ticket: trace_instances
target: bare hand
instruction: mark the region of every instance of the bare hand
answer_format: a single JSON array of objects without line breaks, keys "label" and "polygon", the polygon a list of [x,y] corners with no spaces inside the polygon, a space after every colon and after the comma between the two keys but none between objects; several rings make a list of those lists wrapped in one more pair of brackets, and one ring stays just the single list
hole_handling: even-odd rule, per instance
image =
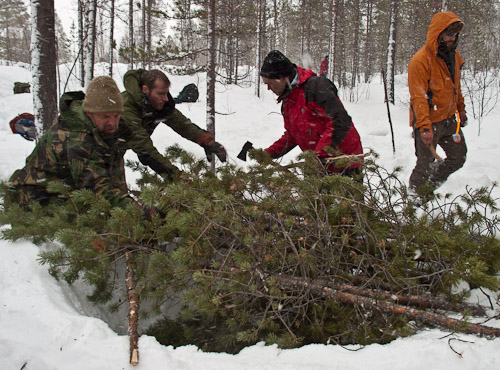
[{"label": "bare hand", "polygon": [[468,122],[467,121],[467,116],[465,111],[460,111],[459,113],[460,121],[460,125],[461,127],[465,127],[466,126]]},{"label": "bare hand", "polygon": [[423,141],[426,146],[429,146],[433,144],[433,131],[425,131],[420,133],[421,140]]}]

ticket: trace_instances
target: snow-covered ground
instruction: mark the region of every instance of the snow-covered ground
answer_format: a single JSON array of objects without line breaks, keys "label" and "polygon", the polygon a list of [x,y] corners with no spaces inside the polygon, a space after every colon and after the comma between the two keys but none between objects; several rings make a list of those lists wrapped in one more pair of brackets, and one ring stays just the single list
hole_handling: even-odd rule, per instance
[{"label": "snow-covered ground", "polygon": [[[108,370],[129,368],[128,338],[112,331],[104,321],[83,315],[68,298],[60,284],[48,274],[47,268],[37,263],[38,247],[28,242],[0,242],[0,370]],[[391,369],[436,369],[445,370],[500,369],[500,339],[493,340],[467,335],[450,336],[443,330],[427,330],[409,338],[399,339],[387,345],[370,345],[363,348],[321,344],[305,346],[299,349],[285,350],[259,344],[245,349],[236,355],[200,352],[194,345],[176,348],[162,346],[152,337],[142,336],[139,343],[140,359],[137,369],[199,370],[306,369],[386,370]],[[359,88],[359,100],[353,104],[342,98],[359,132],[366,151],[373,150],[379,154],[378,163],[387,168],[402,167],[402,180],[406,182],[415,164],[414,147],[408,122],[408,97],[405,76],[399,76],[396,85],[397,105],[391,107],[396,149],[394,154],[381,81],[377,78],[369,85]],[[280,109],[272,93],[262,86],[260,99],[254,95],[255,86],[243,87],[217,85],[216,101],[216,137],[227,149],[230,162],[245,165],[235,157],[245,142],[250,141],[257,147],[266,147],[280,137],[284,129]],[[460,194],[468,187],[490,186],[500,180],[500,164],[498,153],[500,106],[483,120],[480,137],[475,120],[469,114],[469,125],[464,130],[469,151],[467,161],[462,169],[452,175],[438,191]],[[7,123],[18,114],[32,111],[32,94],[13,95],[14,81],[31,81],[31,72],[16,66],[0,66],[0,180],[7,180],[14,170],[23,166],[26,157],[35,145],[12,133]],[[193,82],[200,87],[200,100],[196,103],[178,105],[179,109],[196,124],[205,127],[205,76],[200,74],[193,76],[171,76],[172,84],[171,91],[174,96],[188,83]],[[160,125],[152,136],[155,144],[162,152],[165,147],[177,143],[201,157],[205,155],[200,147],[181,138],[166,126]],[[114,78],[122,90],[121,80],[127,67],[117,65]],[[130,186],[134,186],[135,174],[128,170],[127,177]],[[287,155],[282,161],[293,159],[300,152],[296,149]],[[105,66],[98,66],[95,75],[106,74]],[[500,327],[500,320],[491,320],[486,325]],[[71,80],[68,90],[80,88]],[[500,189],[494,189],[494,196],[500,199]],[[127,158],[136,159],[135,154],[127,152]]]}]

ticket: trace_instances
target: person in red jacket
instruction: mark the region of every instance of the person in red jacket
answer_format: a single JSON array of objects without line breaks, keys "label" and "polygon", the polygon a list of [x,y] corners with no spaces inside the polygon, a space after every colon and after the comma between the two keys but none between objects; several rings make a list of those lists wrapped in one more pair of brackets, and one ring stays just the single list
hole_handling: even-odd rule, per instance
[{"label": "person in red jacket", "polygon": [[[278,96],[278,102],[282,103],[282,113],[284,120],[285,131],[283,136],[265,150],[272,158],[278,158],[284,155],[298,145],[302,151],[313,150],[322,163],[327,163],[325,158],[345,154],[350,155],[363,153],[360,137],[349,116],[338,97],[335,85],[324,76],[318,76],[310,69],[306,69],[294,64],[283,54],[277,50],[273,50],[265,58],[261,67],[260,74],[268,89]],[[362,161],[356,158],[346,167],[336,166],[334,162],[326,169],[328,173],[336,173],[354,177],[361,172]]]},{"label": "person in red jacket", "polygon": [[320,75],[327,75],[328,71],[328,67],[329,59],[327,54],[321,63],[320,66]]}]

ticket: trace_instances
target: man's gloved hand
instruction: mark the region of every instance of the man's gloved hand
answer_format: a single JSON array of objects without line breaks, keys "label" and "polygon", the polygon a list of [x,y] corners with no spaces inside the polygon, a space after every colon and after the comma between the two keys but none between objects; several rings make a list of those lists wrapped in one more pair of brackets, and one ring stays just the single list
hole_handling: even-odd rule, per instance
[{"label": "man's gloved hand", "polygon": [[165,213],[160,210],[156,207],[147,207],[147,205],[144,209],[144,218],[145,216],[146,220],[151,221],[153,217],[153,215],[157,214],[158,215],[162,218],[165,218]]},{"label": "man's gloved hand", "polygon": [[210,133],[206,131],[203,131],[199,136],[198,135],[197,142],[200,146],[204,147],[209,146],[215,143],[215,136]]},{"label": "man's gloved hand", "polygon": [[213,144],[206,146],[204,146],[204,148],[206,155],[208,161],[211,162],[212,158],[212,154],[214,154],[218,157],[221,162],[226,162],[226,160],[227,154],[225,149],[222,145],[217,142],[214,142]]}]

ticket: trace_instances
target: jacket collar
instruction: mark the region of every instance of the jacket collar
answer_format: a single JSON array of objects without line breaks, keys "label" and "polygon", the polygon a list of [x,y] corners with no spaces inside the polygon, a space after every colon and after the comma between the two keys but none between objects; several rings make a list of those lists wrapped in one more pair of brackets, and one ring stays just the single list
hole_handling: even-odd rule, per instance
[{"label": "jacket collar", "polygon": [[288,83],[286,88],[284,92],[278,97],[277,101],[280,102],[285,99],[286,99],[288,95],[298,87],[299,87],[306,81],[311,77],[316,75],[311,69],[307,69],[296,65],[296,71],[295,75],[292,79],[292,81]]}]

